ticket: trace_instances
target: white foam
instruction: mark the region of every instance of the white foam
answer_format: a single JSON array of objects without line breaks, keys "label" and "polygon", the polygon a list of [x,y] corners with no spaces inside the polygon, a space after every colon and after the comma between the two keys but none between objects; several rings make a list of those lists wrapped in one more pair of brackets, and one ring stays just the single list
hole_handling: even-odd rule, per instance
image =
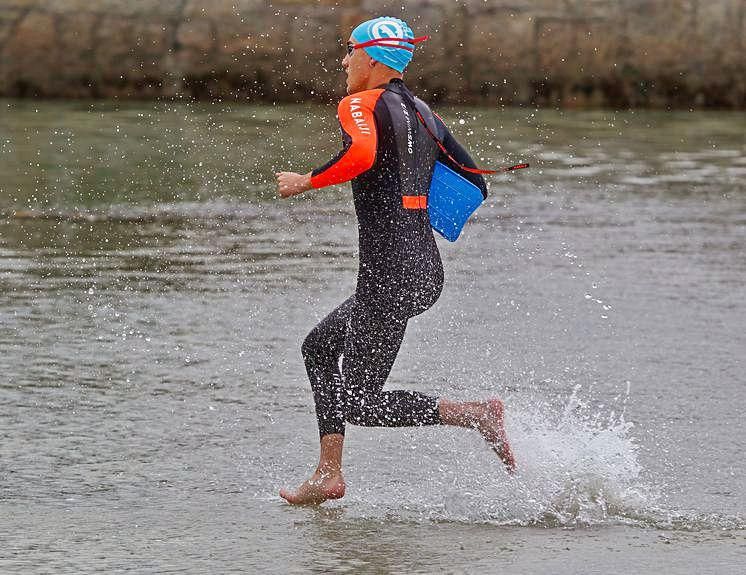
[{"label": "white foam", "polygon": [[[592,415],[574,393],[561,411],[547,404],[511,403],[506,416],[506,422],[520,471],[515,477],[495,473],[492,480],[477,486],[466,481],[448,494],[444,506],[444,516],[453,516],[466,520],[484,520],[501,524],[560,526],[595,525],[625,517],[649,506],[655,501],[655,490],[643,482],[637,456],[637,446],[630,434],[633,425],[610,414],[602,417],[597,413]],[[488,457],[483,463],[488,466],[496,466]]]}]

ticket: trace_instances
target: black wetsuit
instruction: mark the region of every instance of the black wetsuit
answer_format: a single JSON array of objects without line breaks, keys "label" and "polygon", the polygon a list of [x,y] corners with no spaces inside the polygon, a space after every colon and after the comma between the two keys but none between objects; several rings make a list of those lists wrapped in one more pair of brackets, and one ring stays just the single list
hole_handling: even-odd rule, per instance
[{"label": "black wetsuit", "polygon": [[440,160],[479,186],[486,196],[486,186],[481,176],[464,172],[444,155],[415,115],[418,110],[432,132],[438,136],[452,157],[465,166],[476,167],[470,157],[451,135],[441,120],[420,100],[415,98],[401,80],[393,80],[384,87],[353,94],[343,99],[337,110],[345,146],[334,159],[312,172],[312,185],[316,188],[351,180],[359,231],[359,269],[355,294],[333,311],[310,332],[303,343],[302,352],[313,390],[320,434],[344,433],[345,421],[363,426],[414,426],[440,423],[436,398],[412,391],[382,391],[403,339],[408,319],[427,310],[437,301],[443,286],[443,268],[426,207],[426,199],[435,161]]}]

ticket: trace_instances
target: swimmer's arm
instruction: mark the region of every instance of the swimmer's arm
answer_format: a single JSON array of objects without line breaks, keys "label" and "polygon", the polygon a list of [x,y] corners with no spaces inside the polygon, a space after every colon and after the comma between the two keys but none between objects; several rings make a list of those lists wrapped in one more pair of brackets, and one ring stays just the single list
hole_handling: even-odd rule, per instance
[{"label": "swimmer's arm", "polygon": [[333,159],[311,172],[310,185],[314,188],[320,188],[349,181],[371,168],[375,162],[377,145],[377,133],[374,114],[375,103],[383,90],[372,90],[348,96],[341,101],[338,107],[338,116],[343,138],[344,147]]},{"label": "swimmer's arm", "polygon": [[[442,119],[436,114],[434,114],[438,135],[447,151],[456,161],[465,166],[471,168],[477,168],[477,166],[469,154],[453,136],[445,125]],[[442,162],[478,187],[486,199],[487,194],[487,186],[485,180],[481,175],[468,172],[461,170],[459,166],[455,165],[441,150],[437,161]]]},{"label": "swimmer's arm", "polygon": [[285,198],[300,194],[311,189],[316,189],[348,181],[370,169],[375,162],[377,142],[377,134],[373,109],[378,96],[382,90],[377,90],[349,96],[342,100],[338,107],[338,114],[343,140],[343,148],[337,155],[324,165],[306,174],[300,174],[292,172],[280,172],[276,174],[279,196]]}]

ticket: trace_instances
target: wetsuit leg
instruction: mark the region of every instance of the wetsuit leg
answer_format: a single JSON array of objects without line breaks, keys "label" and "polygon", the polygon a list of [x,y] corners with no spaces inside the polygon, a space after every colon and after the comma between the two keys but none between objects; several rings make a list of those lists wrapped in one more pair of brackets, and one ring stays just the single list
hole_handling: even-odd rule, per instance
[{"label": "wetsuit leg", "polygon": [[[382,389],[391,370],[404,337],[407,320],[388,311],[378,310],[356,302],[353,295],[320,322],[305,339],[302,350],[309,379],[313,390],[320,435],[345,432],[345,420],[356,425],[390,427],[432,425],[439,424],[440,420],[436,398],[412,391],[397,390],[384,392]],[[341,374],[339,367],[339,358],[343,357]]]},{"label": "wetsuit leg", "polygon": [[359,302],[354,307],[346,335],[342,367],[346,420],[352,424],[364,426],[383,426],[388,427],[434,425],[440,423],[437,398],[417,392],[400,390],[382,391],[402,343],[408,318],[370,307]]},{"label": "wetsuit leg", "polygon": [[354,296],[344,302],[326,317],[308,334],[301,347],[307,372],[313,392],[320,435],[335,433],[344,433],[344,408],[342,388],[342,379],[339,367],[339,360],[344,351],[349,318],[355,305]]}]

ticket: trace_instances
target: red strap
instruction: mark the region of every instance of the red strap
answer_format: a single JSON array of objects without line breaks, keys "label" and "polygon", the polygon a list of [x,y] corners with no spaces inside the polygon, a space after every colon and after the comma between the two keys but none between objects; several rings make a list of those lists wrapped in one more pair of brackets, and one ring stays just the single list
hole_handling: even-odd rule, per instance
[{"label": "red strap", "polygon": [[357,44],[353,44],[352,48],[357,49],[375,45],[380,45],[386,47],[391,47],[398,48],[413,52],[414,48],[407,47],[400,44],[397,42],[404,42],[410,44],[414,44],[428,40],[430,36],[423,36],[415,38],[397,38],[391,37],[381,38],[377,38]]},{"label": "red strap", "polygon": [[502,173],[530,167],[528,163],[522,163],[507,167],[502,167],[495,170],[487,170],[468,167],[455,160],[447,150],[439,138],[430,130],[420,112],[416,111],[417,116],[418,118],[429,134],[435,141],[447,157],[457,166],[464,171],[477,174],[489,174]]}]

